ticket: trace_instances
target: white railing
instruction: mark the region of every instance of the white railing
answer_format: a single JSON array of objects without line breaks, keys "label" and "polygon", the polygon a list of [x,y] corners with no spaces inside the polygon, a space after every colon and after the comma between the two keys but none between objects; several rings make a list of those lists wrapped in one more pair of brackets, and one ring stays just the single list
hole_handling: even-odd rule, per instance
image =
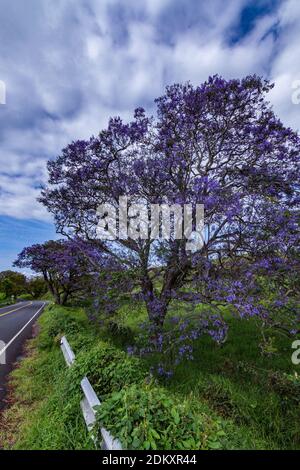
[{"label": "white railing", "polygon": [[[84,397],[81,402],[81,407],[83,415],[88,431],[91,432],[91,437],[96,444],[96,438],[93,433],[96,420],[96,408],[102,405],[98,397],[89,381],[85,376],[81,382],[81,387],[84,394]],[[102,442],[102,450],[122,450],[121,444],[118,440],[113,438],[109,432],[105,428],[101,428]],[[75,355],[70,346],[65,336],[61,340],[61,349],[68,367],[71,367],[75,360]]]},{"label": "white railing", "polygon": [[61,349],[63,353],[65,360],[69,368],[71,366],[75,360],[75,355],[72,350],[66,338],[67,337],[62,337],[61,340]]}]

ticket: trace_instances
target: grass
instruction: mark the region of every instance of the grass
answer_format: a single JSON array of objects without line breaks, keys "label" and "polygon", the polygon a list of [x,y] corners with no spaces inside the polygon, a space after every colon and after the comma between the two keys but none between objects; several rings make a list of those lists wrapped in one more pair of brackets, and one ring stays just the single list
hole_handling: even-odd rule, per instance
[{"label": "grass", "polygon": [[254,435],[265,440],[269,448],[278,449],[300,449],[300,414],[299,401],[294,399],[293,393],[289,389],[289,382],[284,374],[293,374],[300,370],[291,363],[291,341],[281,336],[274,336],[277,350],[273,355],[267,356],[262,355],[258,346],[261,339],[256,323],[252,321],[231,320],[228,341],[220,348],[208,338],[204,338],[198,342],[195,352],[195,361],[189,363],[188,368],[185,363],[179,367],[169,385],[173,392],[186,396],[191,394],[200,400],[204,399],[217,413],[226,418],[230,418],[236,423],[251,429]]},{"label": "grass", "polygon": [[[93,445],[86,429],[84,421],[79,411],[81,398],[80,387],[69,389],[68,384],[69,376],[59,346],[58,338],[60,329],[65,327],[71,338],[79,325],[86,325],[86,318],[84,312],[79,309],[56,309],[56,316],[52,318],[49,309],[40,317],[39,324],[40,332],[38,336],[27,343],[26,352],[26,357],[14,371],[11,375],[10,386],[12,390],[10,398],[11,404],[2,414],[0,433],[0,446],[5,449],[28,450],[54,450],[93,449]],[[63,321],[56,320],[60,314]]]},{"label": "grass", "polygon": [[[270,340],[272,354],[263,354],[260,345],[262,341],[260,326],[255,319],[243,320],[234,318],[227,312],[227,321],[229,325],[229,334],[225,345],[219,346],[208,336],[201,338],[196,342],[194,352],[194,361],[186,362],[177,367],[173,378],[163,384],[175,395],[204,402],[221,417],[231,420],[254,438],[263,441],[267,449],[300,449],[300,391],[299,366],[293,365],[291,360],[292,350],[291,346],[293,340],[273,331],[267,333]],[[128,326],[136,332],[138,323],[144,319],[146,314],[143,306],[127,304],[121,308],[119,320],[124,326]],[[117,345],[120,339],[116,338]]]},{"label": "grass", "polygon": [[[82,308],[49,307],[39,320],[40,333],[27,344],[27,356],[13,373],[11,377],[11,406],[7,408],[2,417],[3,424],[0,428],[0,444],[7,449],[93,449],[93,444],[87,432],[80,410],[80,380],[86,373],[103,401],[110,403],[109,389],[128,391],[129,396],[137,393],[130,385],[135,376],[134,362],[126,362],[123,350],[131,343],[138,330],[138,324],[145,319],[145,310],[142,304],[126,302],[117,315],[117,328],[108,328],[104,331],[89,323]],[[212,440],[212,447],[231,449],[300,449],[300,427],[299,380],[291,378],[299,369],[291,363],[291,340],[272,332],[272,354],[263,355],[259,346],[261,339],[259,325],[253,320],[240,320],[228,317],[229,333],[227,342],[220,348],[208,337],[200,338],[195,346],[195,360],[178,366],[171,380],[155,384],[178,403],[184,403],[190,413],[198,413],[204,423],[211,421],[221,429],[221,442]],[[59,340],[62,334],[66,334],[76,354],[76,367],[71,370],[66,368],[59,346]],[[154,358],[138,362],[138,367],[147,370]],[[115,410],[115,431],[119,422],[120,408]],[[215,433],[214,425],[207,429],[208,433]]]}]

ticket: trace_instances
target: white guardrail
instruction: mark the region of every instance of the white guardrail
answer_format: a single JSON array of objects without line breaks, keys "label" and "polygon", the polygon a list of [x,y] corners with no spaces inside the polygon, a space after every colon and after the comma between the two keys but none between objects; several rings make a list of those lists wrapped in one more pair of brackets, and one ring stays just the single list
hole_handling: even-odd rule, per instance
[{"label": "white guardrail", "polygon": [[[95,407],[101,406],[101,403],[87,377],[84,377],[81,382],[81,386],[84,396],[83,400],[81,402],[81,407],[84,418],[89,432],[92,432],[96,421]],[[118,440],[113,438],[109,432],[105,428],[101,428],[102,442],[102,450],[122,450],[121,444]],[[71,367],[75,360],[75,355],[70,346],[65,336],[61,338],[61,349],[68,367]],[[96,441],[95,437],[92,434],[92,438],[94,442]]]}]

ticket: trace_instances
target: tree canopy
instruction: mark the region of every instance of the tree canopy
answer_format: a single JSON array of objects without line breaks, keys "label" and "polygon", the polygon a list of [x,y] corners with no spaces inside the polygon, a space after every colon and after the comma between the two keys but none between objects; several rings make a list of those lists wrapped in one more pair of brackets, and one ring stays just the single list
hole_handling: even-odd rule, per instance
[{"label": "tree canopy", "polygon": [[13,296],[17,296],[23,294],[27,291],[27,286],[26,277],[24,274],[16,272],[9,270],[0,272],[0,292],[3,292],[6,298]]},{"label": "tree canopy", "polygon": [[44,280],[57,303],[63,305],[68,301],[69,297],[86,289],[88,284],[88,277],[91,272],[91,268],[86,258],[82,254],[77,243],[73,241],[65,240],[58,240],[56,241],[49,241],[43,244],[37,244],[26,248],[19,254],[17,259],[14,264],[18,267],[23,268],[28,268],[43,276]]},{"label": "tree canopy", "polygon": [[[58,158],[48,163],[49,184],[42,192],[40,200],[54,216],[58,233],[90,241],[135,271],[138,277],[150,320],[157,343],[161,340],[161,330],[173,299],[209,306],[206,314],[203,309],[193,334],[200,334],[204,330],[210,332],[217,341],[222,341],[226,335],[226,324],[222,316],[222,307],[230,305],[237,315],[271,317],[276,309],[289,309],[290,331],[295,330],[299,316],[290,303],[292,274],[299,271],[299,162],[300,140],[298,134],[285,126],[274,113],[266,98],[273,85],[257,76],[249,76],[243,79],[226,80],[216,75],[196,88],[189,83],[168,86],[165,94],[156,100],[157,116],[147,116],[143,108],[136,109],[133,120],[126,124],[119,117],[111,119],[107,128],[87,141],[76,141],[67,146]],[[202,247],[194,252],[188,249],[188,238],[164,240],[132,238],[111,241],[99,240],[97,236],[98,208],[100,204],[110,203],[119,211],[119,196],[127,196],[131,204],[183,204],[205,204],[205,238]],[[270,303],[261,301],[266,288],[272,292]],[[155,281],[159,268],[162,281],[158,285]],[[288,282],[278,282],[283,275]]]}]

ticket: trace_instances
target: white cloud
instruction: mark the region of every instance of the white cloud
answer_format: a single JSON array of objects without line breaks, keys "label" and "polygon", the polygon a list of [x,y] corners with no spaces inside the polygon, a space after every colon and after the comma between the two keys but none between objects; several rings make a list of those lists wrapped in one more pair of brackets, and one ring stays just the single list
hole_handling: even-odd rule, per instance
[{"label": "white cloud", "polygon": [[286,124],[298,130],[300,127],[300,105],[296,105],[292,103],[293,83],[300,79],[300,53],[299,49],[300,39],[300,2],[296,0],[289,0],[283,4],[279,14],[280,22],[280,35],[278,41],[278,52],[272,64],[271,75],[272,80],[277,84],[271,95],[271,100],[274,105],[274,109]]},{"label": "white cloud", "polygon": [[[191,80],[196,85],[215,72],[230,78],[256,73],[267,76],[278,84],[270,96],[276,111],[286,124],[298,129],[300,108],[291,103],[292,82],[300,78],[299,44],[300,40],[300,2],[296,0],[285,0],[278,12],[274,11],[257,20],[253,30],[240,40],[233,42],[229,40],[238,25],[241,11],[248,0],[216,0],[199,4],[191,1],[189,11],[181,0],[147,0],[140,2],[129,0],[123,3],[116,0],[57,0],[55,10],[50,0],[28,0],[15,7],[10,0],[2,0],[0,35],[0,50],[2,58],[0,77],[7,84],[7,106],[0,108],[0,135],[1,141],[0,166],[0,215],[46,220],[48,216],[36,200],[39,191],[36,187],[46,179],[46,160],[59,154],[62,147],[77,138],[87,138],[105,126],[109,117],[119,114],[127,120],[136,106],[150,103],[163,92],[165,85],[178,81]],[[269,31],[276,29],[277,37]]]},{"label": "white cloud", "polygon": [[51,221],[52,219],[43,206],[37,204],[36,199],[40,193],[39,189],[32,187],[32,182],[30,178],[22,177],[9,177],[0,175],[0,199],[1,215],[13,217],[20,219],[34,219],[46,221]]}]

